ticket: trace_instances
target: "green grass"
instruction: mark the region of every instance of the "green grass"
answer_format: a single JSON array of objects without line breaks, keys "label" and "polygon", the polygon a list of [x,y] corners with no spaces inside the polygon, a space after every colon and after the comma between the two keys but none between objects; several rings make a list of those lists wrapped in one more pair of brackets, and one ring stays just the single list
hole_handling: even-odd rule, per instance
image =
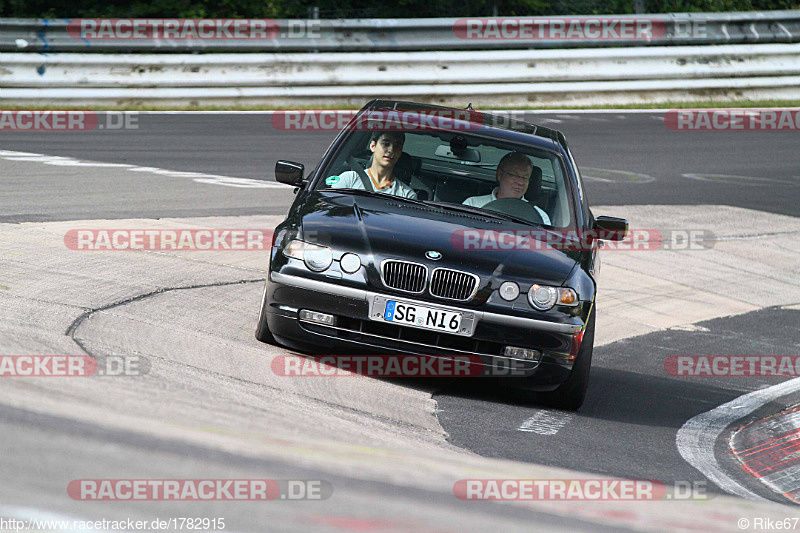
[{"label": "green grass", "polygon": [[[703,100],[701,101],[680,101],[646,104],[609,105],[593,106],[542,106],[538,107],[524,106],[520,107],[510,106],[495,106],[479,107],[476,109],[488,111],[500,109],[527,110],[600,109],[675,109],[698,108],[761,108],[800,107],[800,100]],[[235,106],[214,106],[208,105],[190,106],[160,106],[139,104],[121,105],[63,106],[41,105],[34,106],[6,105],[0,104],[1,109],[10,110],[72,110],[115,111],[245,111],[301,109],[359,109],[358,107],[338,106],[281,106],[259,105]]]}]

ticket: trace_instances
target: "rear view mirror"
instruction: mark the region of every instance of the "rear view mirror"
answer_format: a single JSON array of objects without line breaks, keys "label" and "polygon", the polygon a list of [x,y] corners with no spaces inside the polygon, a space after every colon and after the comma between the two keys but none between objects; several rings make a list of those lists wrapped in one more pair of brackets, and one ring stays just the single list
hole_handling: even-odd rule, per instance
[{"label": "rear view mirror", "polygon": [[278,182],[297,187],[302,187],[305,183],[303,179],[304,171],[304,165],[299,163],[283,160],[277,160],[275,167],[275,177]]},{"label": "rear view mirror", "polygon": [[439,145],[434,152],[436,156],[441,157],[474,163],[479,163],[481,160],[481,154],[477,149],[471,148],[465,148],[456,152],[453,151],[449,145]]},{"label": "rear view mirror", "polygon": [[597,238],[602,240],[619,241],[623,240],[628,235],[628,220],[614,217],[600,216],[595,221],[593,228],[597,234]]}]

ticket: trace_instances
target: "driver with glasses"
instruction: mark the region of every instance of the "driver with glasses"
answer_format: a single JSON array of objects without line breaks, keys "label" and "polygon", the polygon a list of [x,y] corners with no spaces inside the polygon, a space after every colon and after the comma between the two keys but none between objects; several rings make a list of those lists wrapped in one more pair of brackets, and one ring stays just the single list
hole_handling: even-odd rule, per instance
[{"label": "driver with glasses", "polygon": [[[508,198],[519,199],[528,202],[524,195],[529,186],[533,165],[529,158],[520,152],[509,152],[499,162],[496,173],[498,185],[490,194],[467,198],[463,203],[464,205],[481,208],[490,202],[500,199]],[[533,205],[534,208],[542,218],[542,222],[546,225],[552,224],[549,217],[544,211],[537,206]]]}]

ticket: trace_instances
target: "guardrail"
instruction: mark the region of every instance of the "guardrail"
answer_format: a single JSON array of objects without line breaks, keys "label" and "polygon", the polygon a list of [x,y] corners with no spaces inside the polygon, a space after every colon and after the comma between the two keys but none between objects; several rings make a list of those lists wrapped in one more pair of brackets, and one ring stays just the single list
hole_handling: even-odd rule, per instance
[{"label": "guardrail", "polygon": [[782,11],[719,13],[696,13],[616,16],[532,18],[519,16],[513,20],[533,22],[567,20],[585,24],[595,20],[611,18],[623,21],[649,20],[659,28],[650,39],[580,39],[539,37],[535,38],[468,38],[459,31],[469,21],[486,21],[490,19],[384,19],[362,20],[268,20],[271,29],[268,38],[242,39],[112,39],[106,40],[80,39],[80,32],[74,31],[79,22],[66,19],[0,19],[0,52],[137,52],[335,52],[508,49],[628,46],[646,46],[800,42],[800,10]]},{"label": "guardrail", "polygon": [[535,82],[745,78],[757,76],[800,76],[800,45],[736,45],[713,47],[680,47],[511,51],[380,53],[354,55],[338,53],[302,54],[168,54],[155,55],[17,54],[0,54],[0,87],[82,88],[211,87],[341,87],[365,86],[385,91],[395,86],[446,84],[453,85],[511,83],[519,84]]},{"label": "guardrail", "polygon": [[0,102],[21,104],[82,105],[147,103],[153,105],[243,105],[266,104],[277,106],[359,106],[373,97],[401,98],[434,103],[473,103],[477,106],[598,105],[712,99],[800,99],[800,44],[772,44],[705,47],[653,47],[598,49],[375,53],[358,55],[337,53],[301,54],[150,54],[135,55],[95,54],[0,54]]}]

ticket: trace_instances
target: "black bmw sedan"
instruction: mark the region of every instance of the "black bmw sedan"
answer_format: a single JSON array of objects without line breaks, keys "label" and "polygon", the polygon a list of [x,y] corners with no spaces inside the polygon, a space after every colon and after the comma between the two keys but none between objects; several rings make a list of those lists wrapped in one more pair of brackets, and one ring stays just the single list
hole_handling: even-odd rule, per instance
[{"label": "black bmw sedan", "polygon": [[277,161],[276,180],[298,188],[286,220],[275,229],[270,264],[256,334],[259,340],[315,353],[358,352],[435,357],[469,356],[490,375],[506,375],[501,381],[544,404],[566,409],[579,409],[587,391],[594,336],[597,257],[601,239],[623,240],[629,227],[624,219],[592,216],[578,170],[563,134],[544,127],[476,111],[403,102],[375,100],[366,105],[341,132],[309,176],[298,162]]}]

